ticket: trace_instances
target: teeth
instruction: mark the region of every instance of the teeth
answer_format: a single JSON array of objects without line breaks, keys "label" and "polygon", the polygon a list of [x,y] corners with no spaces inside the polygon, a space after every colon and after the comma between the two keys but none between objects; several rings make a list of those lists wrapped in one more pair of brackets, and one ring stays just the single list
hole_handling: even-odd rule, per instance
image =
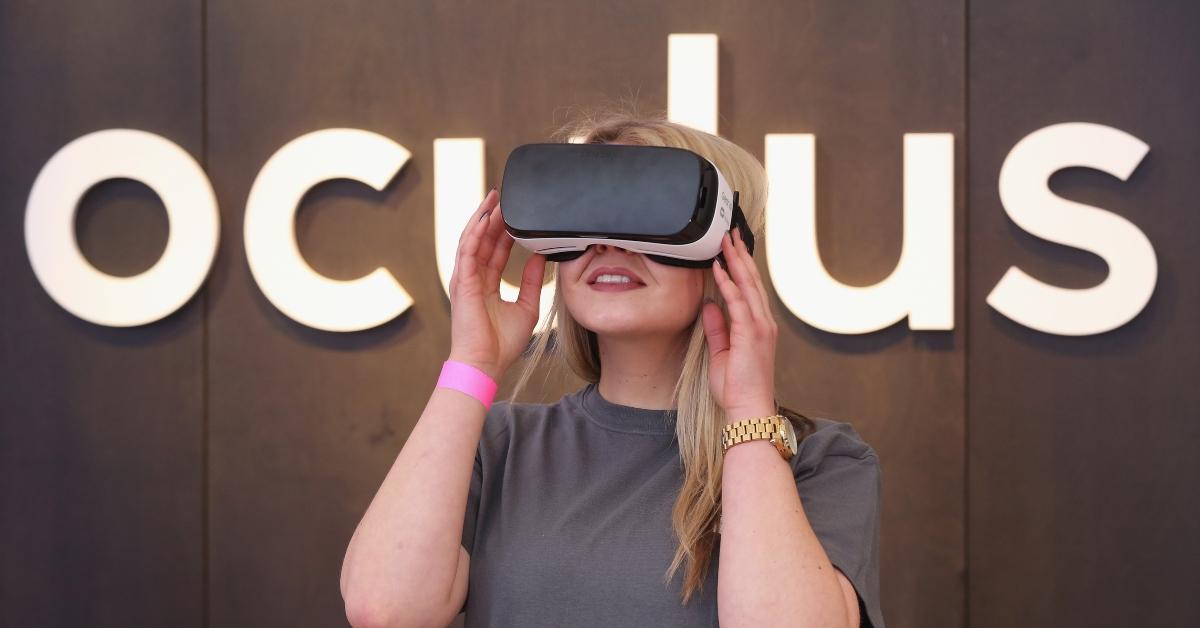
[{"label": "teeth", "polygon": [[626,276],[608,274],[604,274],[597,278],[594,283],[628,283],[632,280]]}]

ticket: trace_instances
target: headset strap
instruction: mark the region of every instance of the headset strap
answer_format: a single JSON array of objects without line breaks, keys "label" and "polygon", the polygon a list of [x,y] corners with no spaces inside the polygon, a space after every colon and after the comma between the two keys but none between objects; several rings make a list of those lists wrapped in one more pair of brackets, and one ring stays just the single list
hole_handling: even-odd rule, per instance
[{"label": "headset strap", "polygon": [[754,247],[754,235],[741,209],[739,202],[739,192],[735,191],[733,197],[733,215],[731,221],[731,227],[735,226],[739,227],[739,232],[749,252],[753,255]]}]

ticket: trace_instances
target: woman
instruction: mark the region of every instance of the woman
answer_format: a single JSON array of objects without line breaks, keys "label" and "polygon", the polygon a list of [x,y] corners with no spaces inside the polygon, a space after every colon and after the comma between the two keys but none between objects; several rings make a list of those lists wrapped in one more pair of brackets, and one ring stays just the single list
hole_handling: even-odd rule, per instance
[{"label": "woman", "polygon": [[[547,325],[557,325],[553,344],[548,328],[540,330],[511,398],[488,407],[491,395],[438,386],[353,536],[342,569],[342,590],[352,625],[444,625],[465,610],[467,626],[859,626],[881,626],[878,575],[880,465],[873,451],[847,423],[806,417],[776,406],[774,380],[777,329],[762,278],[735,229],[721,245],[729,267],[694,268],[666,265],[614,246],[594,245],[574,260],[552,265],[556,290]],[[514,242],[505,229],[496,189],[487,194],[461,235],[451,287],[452,347],[446,364],[494,385],[527,348],[537,320],[546,258],[535,254],[526,261],[517,302],[499,299],[499,280]],[[743,210],[756,235],[762,232],[766,185],[764,169],[755,157],[727,140],[661,119],[616,113],[584,118],[556,134],[589,142],[683,147],[710,159],[740,193]],[[801,445],[788,460],[764,439],[721,448],[721,431],[730,422],[780,413],[791,419]],[[543,360],[555,360],[589,383],[553,404],[515,404],[516,394]]]}]

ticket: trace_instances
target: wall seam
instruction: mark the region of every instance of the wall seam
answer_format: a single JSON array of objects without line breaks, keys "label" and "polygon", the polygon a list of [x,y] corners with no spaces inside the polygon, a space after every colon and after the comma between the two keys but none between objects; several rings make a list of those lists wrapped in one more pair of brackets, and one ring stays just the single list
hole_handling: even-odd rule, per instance
[{"label": "wall seam", "polygon": [[[210,600],[210,568],[209,564],[210,544],[209,516],[210,512],[209,485],[209,416],[210,412],[209,395],[209,307],[212,282],[208,281],[203,292],[202,313],[201,416],[201,493],[202,500],[201,543],[202,558],[201,565],[201,627],[206,628],[210,626],[209,604]],[[207,0],[200,0],[200,56],[201,164],[205,171],[209,171],[208,146],[207,19]]]},{"label": "wall seam", "polygon": [[964,530],[963,545],[963,614],[964,626],[969,628],[971,623],[970,501],[970,431],[971,427],[969,398],[970,394],[970,321],[971,295],[969,289],[971,280],[970,267],[970,159],[970,95],[971,77],[970,54],[971,49],[970,26],[971,0],[964,0],[963,142],[963,243],[963,297],[959,297],[964,302],[963,328],[963,412],[964,421],[963,466],[963,502],[964,506],[963,525]]}]

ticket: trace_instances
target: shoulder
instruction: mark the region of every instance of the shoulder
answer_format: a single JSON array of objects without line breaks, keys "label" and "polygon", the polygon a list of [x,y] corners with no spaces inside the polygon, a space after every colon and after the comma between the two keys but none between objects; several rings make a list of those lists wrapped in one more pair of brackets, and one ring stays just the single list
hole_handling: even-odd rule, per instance
[{"label": "shoulder", "polygon": [[564,413],[570,413],[566,403],[569,399],[565,396],[552,404],[514,402],[506,399],[496,400],[487,412],[481,440],[485,444],[499,444],[542,429]]}]

